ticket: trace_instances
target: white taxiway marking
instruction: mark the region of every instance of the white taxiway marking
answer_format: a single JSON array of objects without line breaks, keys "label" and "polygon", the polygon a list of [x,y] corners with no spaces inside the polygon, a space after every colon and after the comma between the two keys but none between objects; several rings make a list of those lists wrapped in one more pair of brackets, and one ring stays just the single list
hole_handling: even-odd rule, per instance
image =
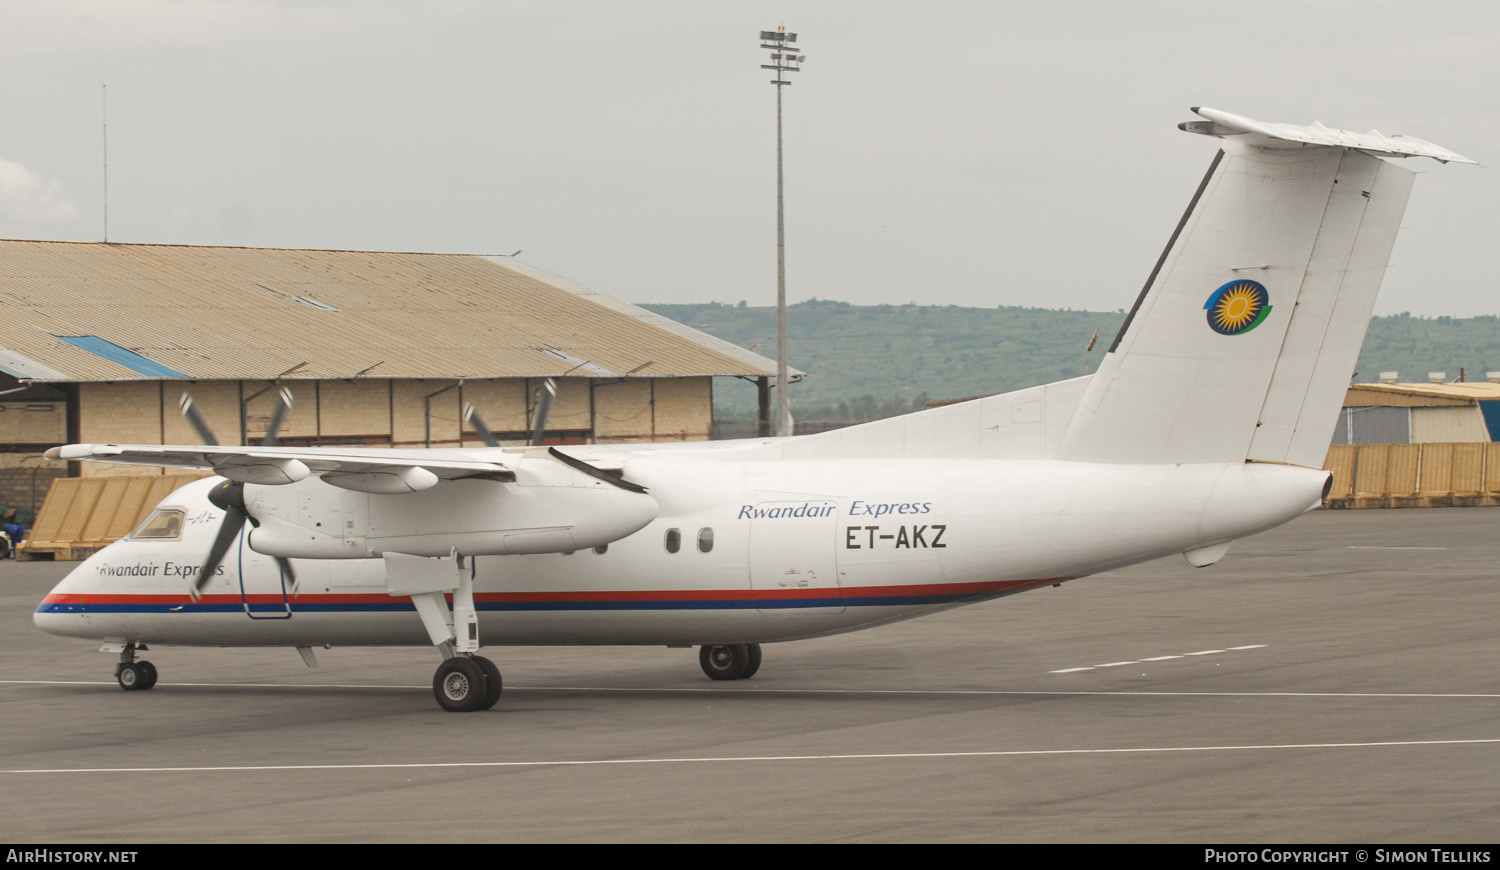
[{"label": "white taxiway marking", "polygon": [[1049,671],[1052,674],[1065,674],[1074,673],[1096,669],[1111,668],[1148,662],[1157,662],[1193,656],[1202,656],[1218,654],[1231,651],[1241,651],[1265,648],[1266,644],[1252,644],[1220,649],[1213,649],[1191,652],[1183,654],[1159,656],[1134,660],[1113,662],[1091,666],[1075,667]]},{"label": "white taxiway marking", "polygon": [[[1244,692],[1109,690],[891,689],[783,688],[750,685],[687,687],[649,687],[509,685],[506,692],[579,692],[668,695],[727,694],[745,695],[938,696],[1106,697],[1129,697],[1238,698],[1242,697],[1362,699],[1500,699],[1500,693],[1336,692],[1298,692],[1294,691]],[[158,683],[159,688],[259,688],[301,690],[349,689],[368,690],[431,691],[430,684],[385,684],[178,683]],[[0,686],[116,686],[115,681],[0,680]]]},{"label": "white taxiway marking", "polygon": [[1350,549],[1392,550],[1446,550],[1446,547],[1430,547],[1408,546],[1361,546],[1351,545],[1345,548]]},{"label": "white taxiway marking", "polygon": [[567,759],[536,761],[499,761],[259,765],[235,765],[213,766],[13,769],[0,772],[10,774],[161,773],[251,772],[280,772],[348,770],[623,766],[627,765],[706,764],[867,760],[956,759],[1086,755],[1124,755],[1221,752],[1351,749],[1485,745],[1500,744],[1500,738],[1467,739],[1229,745],[1161,747],[1076,748],[1071,749],[788,755],[766,756],[662,757],[613,759]]}]

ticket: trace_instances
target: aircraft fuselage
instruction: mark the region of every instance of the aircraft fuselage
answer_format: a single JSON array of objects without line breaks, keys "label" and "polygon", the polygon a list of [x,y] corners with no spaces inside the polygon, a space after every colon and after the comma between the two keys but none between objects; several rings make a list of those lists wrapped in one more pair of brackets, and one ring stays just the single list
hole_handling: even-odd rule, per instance
[{"label": "aircraft fuselage", "polygon": [[[845,632],[1050,585],[1121,566],[1219,544],[1278,525],[1319,504],[1327,471],[1256,463],[1122,464],[1021,460],[733,461],[690,448],[626,461],[628,478],[649,488],[661,511],[642,528],[601,548],[537,555],[483,555],[469,558],[482,645],[585,644],[689,645],[774,642]],[[53,634],[132,643],[227,646],[430,645],[410,598],[388,594],[385,561],[372,549],[370,531],[336,505],[370,508],[313,479],[296,486],[327,501],[320,516],[330,530],[347,529],[371,558],[294,559],[298,585],[294,595],[273,558],[254,551],[242,534],[195,601],[188,592],[223,513],[205,499],[214,479],[185,486],[161,505],[181,508],[185,519],[179,540],[120,540],[82,563],[41,603],[36,625]],[[511,482],[453,481],[449,498],[465,487],[515,487]],[[422,493],[376,497],[421,506]],[[260,487],[281,495],[294,487]]]}]

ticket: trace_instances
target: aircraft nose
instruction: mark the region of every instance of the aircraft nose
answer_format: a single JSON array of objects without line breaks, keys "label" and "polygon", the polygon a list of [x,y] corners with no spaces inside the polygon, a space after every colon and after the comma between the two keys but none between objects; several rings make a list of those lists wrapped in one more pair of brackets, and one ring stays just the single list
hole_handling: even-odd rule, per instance
[{"label": "aircraft nose", "polygon": [[33,615],[34,625],[39,629],[50,634],[69,636],[87,636],[81,631],[86,627],[87,613],[85,602],[89,581],[96,573],[97,560],[102,556],[102,551],[74,567],[62,578],[40,602]]}]

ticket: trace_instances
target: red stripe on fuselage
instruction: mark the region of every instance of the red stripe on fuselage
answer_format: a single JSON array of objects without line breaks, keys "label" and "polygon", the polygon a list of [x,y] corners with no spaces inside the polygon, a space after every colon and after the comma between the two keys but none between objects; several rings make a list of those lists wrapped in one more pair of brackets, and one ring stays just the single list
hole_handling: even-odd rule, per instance
[{"label": "red stripe on fuselage", "polygon": [[[598,590],[564,591],[489,592],[475,594],[476,602],[515,603],[567,603],[600,602],[797,600],[832,597],[865,598],[972,597],[1022,591],[1068,581],[1074,577],[1051,578],[989,582],[760,590]],[[188,594],[115,594],[51,593],[44,598],[43,604],[105,605],[118,604],[144,605],[241,604],[246,599],[239,594],[205,594],[195,603]],[[323,604],[377,604],[401,599],[382,593],[304,593],[286,598],[294,603]],[[279,594],[256,594],[247,597],[250,604],[280,604],[285,599]]]}]

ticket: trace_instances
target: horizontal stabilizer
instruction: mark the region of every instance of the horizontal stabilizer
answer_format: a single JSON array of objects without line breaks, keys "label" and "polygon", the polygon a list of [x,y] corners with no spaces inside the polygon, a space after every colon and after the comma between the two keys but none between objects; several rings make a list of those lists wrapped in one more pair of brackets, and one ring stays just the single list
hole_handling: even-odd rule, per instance
[{"label": "horizontal stabilizer", "polygon": [[1415,156],[1431,158],[1443,163],[1454,162],[1478,165],[1475,161],[1427,141],[1398,134],[1388,136],[1375,129],[1362,133],[1328,128],[1317,122],[1309,126],[1262,122],[1242,116],[1205,107],[1195,107],[1191,110],[1207,120],[1199,122],[1185,122],[1179,125],[1181,130],[1216,137],[1264,148],[1295,148],[1304,146],[1345,147],[1377,154],[1400,157]]}]

